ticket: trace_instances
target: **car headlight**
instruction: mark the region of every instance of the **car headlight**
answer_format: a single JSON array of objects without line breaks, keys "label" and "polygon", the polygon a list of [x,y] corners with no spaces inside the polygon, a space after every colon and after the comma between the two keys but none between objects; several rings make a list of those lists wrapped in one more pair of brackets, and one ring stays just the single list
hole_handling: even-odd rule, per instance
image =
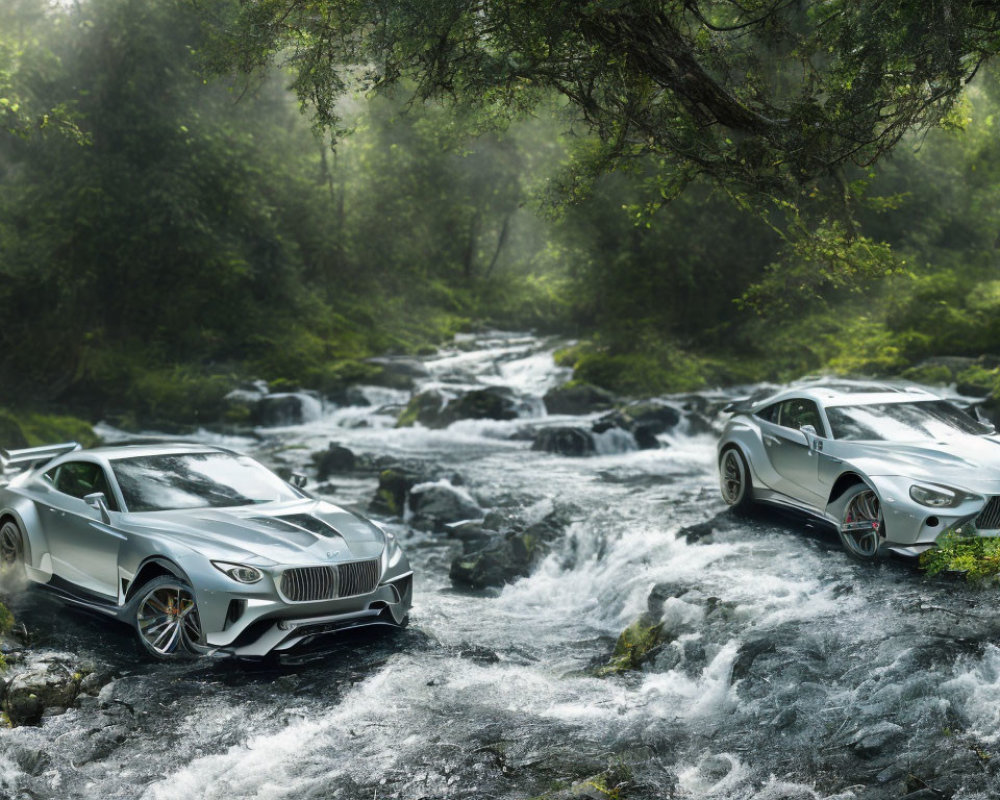
[{"label": "car headlight", "polygon": [[382,530],[386,543],[386,549],[385,554],[386,568],[394,567],[401,559],[403,555],[403,551],[394,534],[384,530]]},{"label": "car headlight", "polygon": [[263,576],[262,572],[254,567],[232,563],[212,561],[213,565],[229,577],[240,583],[249,584],[255,583],[261,580]]},{"label": "car headlight", "polygon": [[912,485],[909,490],[909,494],[912,499],[922,505],[935,508],[949,508],[957,506],[971,497],[965,493],[939,486],[933,487],[918,485]]}]

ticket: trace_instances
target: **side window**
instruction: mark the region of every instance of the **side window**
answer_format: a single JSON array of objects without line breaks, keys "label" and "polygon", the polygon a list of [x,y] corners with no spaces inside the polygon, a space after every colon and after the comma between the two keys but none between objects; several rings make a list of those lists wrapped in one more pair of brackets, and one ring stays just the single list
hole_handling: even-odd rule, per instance
[{"label": "side window", "polygon": [[777,423],[778,411],[781,404],[772,404],[757,412],[756,415],[759,418],[772,423]]},{"label": "side window", "polygon": [[103,492],[107,500],[108,507],[112,510],[118,510],[117,503],[108,483],[106,476],[102,468],[97,464],[89,462],[67,462],[45,476],[55,472],[54,485],[57,490],[65,494],[81,499],[90,493]]},{"label": "side window", "polygon": [[822,436],[825,430],[818,408],[815,402],[805,399],[792,399],[782,403],[779,412],[778,425],[798,430],[805,425],[812,425]]}]

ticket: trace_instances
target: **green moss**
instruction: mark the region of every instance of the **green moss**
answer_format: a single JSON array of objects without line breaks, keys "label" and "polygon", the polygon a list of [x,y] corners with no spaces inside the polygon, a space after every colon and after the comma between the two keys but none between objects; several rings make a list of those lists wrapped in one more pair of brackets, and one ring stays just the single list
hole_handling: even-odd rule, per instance
[{"label": "green moss", "polygon": [[76,417],[65,415],[51,415],[29,412],[18,413],[5,409],[0,409],[0,446],[8,449],[12,449],[72,441],[78,442],[86,448],[99,444],[100,440],[89,423]]},{"label": "green moss", "polygon": [[922,554],[920,558],[921,567],[930,575],[936,575],[943,572],[953,572],[962,573],[968,581],[976,583],[995,583],[1000,572],[1000,538],[969,536],[965,530],[949,532],[939,538],[936,547]]},{"label": "green moss", "polygon": [[212,422],[221,418],[225,410],[224,396],[236,386],[236,380],[232,375],[205,374],[190,366],[175,365],[169,367],[154,369],[135,374],[131,384],[125,393],[124,400],[128,409],[133,412],[140,424],[154,424],[167,421],[194,425]]},{"label": "green moss", "polygon": [[39,446],[47,444],[70,441],[75,441],[86,447],[92,447],[100,443],[100,439],[94,431],[90,423],[75,417],[64,415],[48,415],[29,413],[22,418],[22,429],[27,439],[29,446]]},{"label": "green moss", "polygon": [[554,360],[557,366],[574,368],[579,359],[585,346],[578,344],[562,348],[556,350],[553,355]]},{"label": "green moss", "polygon": [[604,676],[639,669],[666,640],[663,631],[663,623],[655,621],[650,614],[644,614],[622,631],[608,664],[598,670],[597,675]]},{"label": "green moss", "polygon": [[0,603],[0,634],[7,634],[12,630],[15,623],[14,616],[5,604]]}]

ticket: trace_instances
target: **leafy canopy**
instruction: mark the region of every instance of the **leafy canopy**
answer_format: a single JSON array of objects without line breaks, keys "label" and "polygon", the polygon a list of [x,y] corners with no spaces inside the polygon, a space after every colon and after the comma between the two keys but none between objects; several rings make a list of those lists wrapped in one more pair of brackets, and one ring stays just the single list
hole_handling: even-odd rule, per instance
[{"label": "leafy canopy", "polygon": [[[783,0],[405,0],[195,0],[216,36],[212,54],[216,66],[252,72],[280,58],[295,71],[295,88],[323,126],[337,126],[339,97],[350,86],[381,89],[412,80],[417,98],[444,97],[480,108],[490,116],[518,114],[533,108],[552,90],[566,98],[604,143],[598,155],[604,167],[616,166],[649,151],[663,156],[663,190],[668,193],[700,174],[765,195],[795,194],[807,182],[835,178],[846,165],[869,165],[894,146],[907,131],[945,122],[964,85],[1000,46],[1000,9],[978,0],[836,0],[821,3]],[[841,199],[850,188],[837,183]]]}]

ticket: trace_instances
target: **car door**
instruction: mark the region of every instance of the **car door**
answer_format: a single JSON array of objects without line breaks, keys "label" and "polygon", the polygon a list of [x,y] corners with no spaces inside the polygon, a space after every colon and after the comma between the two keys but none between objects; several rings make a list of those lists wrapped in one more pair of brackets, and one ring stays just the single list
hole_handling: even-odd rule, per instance
[{"label": "car door", "polygon": [[812,425],[820,436],[825,436],[825,428],[817,404],[808,398],[793,398],[782,402],[778,408],[775,420],[762,429],[765,451],[773,469],[780,479],[777,489],[787,495],[815,507],[822,506],[825,500],[821,493],[819,483],[818,453],[811,449],[806,436],[800,429],[806,425]]},{"label": "car door", "polygon": [[40,517],[49,545],[53,574],[80,588],[110,598],[117,598],[118,554],[124,535],[114,532],[101,522],[99,513],[87,505],[82,497],[95,492],[104,492],[110,510],[117,511],[117,503],[101,464],[89,461],[68,461],[45,474],[45,479],[53,490],[47,493],[48,504],[40,508]]}]

